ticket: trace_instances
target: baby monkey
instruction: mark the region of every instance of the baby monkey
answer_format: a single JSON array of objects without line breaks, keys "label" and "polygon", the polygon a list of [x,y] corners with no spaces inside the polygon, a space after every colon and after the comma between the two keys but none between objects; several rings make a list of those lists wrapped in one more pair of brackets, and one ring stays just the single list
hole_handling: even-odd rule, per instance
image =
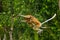
[{"label": "baby monkey", "polygon": [[41,23],[38,19],[31,15],[20,15],[20,16],[25,18],[23,22],[25,22],[29,24],[33,29],[34,30],[38,31],[39,34],[42,30],[43,32],[43,30],[39,28],[45,23],[53,19],[56,15],[55,13],[51,18]]}]

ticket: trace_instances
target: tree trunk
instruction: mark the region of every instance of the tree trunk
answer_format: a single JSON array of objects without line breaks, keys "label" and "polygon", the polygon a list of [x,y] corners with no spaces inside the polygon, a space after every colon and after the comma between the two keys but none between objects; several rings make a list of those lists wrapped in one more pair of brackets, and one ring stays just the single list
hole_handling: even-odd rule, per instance
[{"label": "tree trunk", "polygon": [[1,36],[0,39],[1,40]]},{"label": "tree trunk", "polygon": [[38,40],[38,34],[35,30],[34,35],[34,40]]},{"label": "tree trunk", "polygon": [[4,36],[3,40],[6,40],[6,34],[4,34]]},{"label": "tree trunk", "polygon": [[13,27],[11,27],[11,31],[9,31],[10,40],[14,40],[13,39],[12,35]]},{"label": "tree trunk", "polygon": [[59,1],[59,11],[60,9],[60,0]]}]

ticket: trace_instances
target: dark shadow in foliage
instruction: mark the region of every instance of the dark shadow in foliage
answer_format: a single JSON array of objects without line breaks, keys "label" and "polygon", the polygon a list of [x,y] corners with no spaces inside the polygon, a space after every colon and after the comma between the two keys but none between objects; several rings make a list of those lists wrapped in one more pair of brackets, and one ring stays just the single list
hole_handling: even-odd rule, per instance
[{"label": "dark shadow in foliage", "polygon": [[3,12],[2,1],[3,0],[0,0],[0,12]]}]

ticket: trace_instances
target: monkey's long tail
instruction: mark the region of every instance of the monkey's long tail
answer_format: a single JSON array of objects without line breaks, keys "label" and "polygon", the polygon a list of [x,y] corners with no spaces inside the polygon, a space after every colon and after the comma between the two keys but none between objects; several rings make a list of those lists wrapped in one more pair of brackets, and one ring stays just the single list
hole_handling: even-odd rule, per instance
[{"label": "monkey's long tail", "polygon": [[54,18],[55,18],[56,14],[54,14],[51,18],[41,23],[41,25],[42,25],[51,20]]}]

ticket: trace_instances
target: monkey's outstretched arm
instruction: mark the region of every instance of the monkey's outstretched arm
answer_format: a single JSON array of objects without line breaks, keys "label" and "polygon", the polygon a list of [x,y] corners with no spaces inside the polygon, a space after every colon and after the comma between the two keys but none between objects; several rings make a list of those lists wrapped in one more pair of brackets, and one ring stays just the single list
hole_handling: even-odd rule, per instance
[{"label": "monkey's outstretched arm", "polygon": [[41,25],[42,25],[47,22],[53,19],[54,17],[55,19],[56,14],[54,14],[51,18],[41,23]]},{"label": "monkey's outstretched arm", "polygon": [[17,16],[26,17],[25,15],[18,14],[20,15]]},{"label": "monkey's outstretched arm", "polygon": [[21,17],[25,17],[25,15],[20,15]]},{"label": "monkey's outstretched arm", "polygon": [[21,20],[21,22],[26,22],[26,20]]}]

